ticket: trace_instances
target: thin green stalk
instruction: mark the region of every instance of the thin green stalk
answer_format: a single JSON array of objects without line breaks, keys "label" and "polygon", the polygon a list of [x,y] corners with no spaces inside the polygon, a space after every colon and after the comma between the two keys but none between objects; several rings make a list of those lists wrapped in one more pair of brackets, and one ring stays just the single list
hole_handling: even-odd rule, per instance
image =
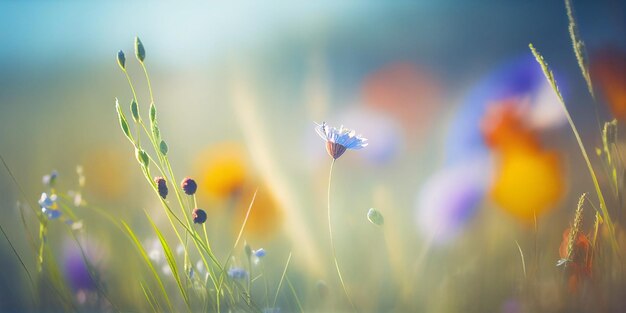
[{"label": "thin green stalk", "polygon": [[269,307],[269,286],[265,271],[265,266],[264,262],[261,261],[262,271],[263,281],[264,279],[265,297],[266,307]]},{"label": "thin green stalk", "polygon": [[149,91],[151,102],[152,103],[154,103],[153,93],[152,91],[151,82],[148,74],[147,69],[144,63],[145,62],[139,62],[141,65],[145,75]]},{"label": "thin green stalk", "polygon": [[272,306],[273,307],[275,307],[280,290],[282,286],[283,281],[286,275],[287,270],[291,259],[292,253],[290,252],[288,257],[278,285],[274,299]]},{"label": "thin green stalk", "polygon": [[13,244],[9,238],[1,224],[0,225],[0,230],[2,233],[4,237],[9,244],[11,249],[14,254],[18,259],[22,267],[25,271],[28,277],[33,297],[33,301],[37,304],[36,301],[35,284],[31,274],[20,255],[15,248]]},{"label": "thin green stalk", "polygon": [[523,275],[524,273],[524,278],[526,278],[526,268],[524,256],[523,252],[521,247],[517,241],[516,239],[515,242],[519,251],[522,265]]},{"label": "thin green stalk", "polygon": [[[162,247],[173,276],[178,286],[187,308],[191,313],[191,307],[189,301],[189,297],[182,283],[174,255],[169,245],[164,237],[162,233],[150,217],[147,211],[145,213],[160,242]],[[184,274],[187,275],[187,273]]]},{"label": "thin green stalk", "polygon": [[[240,240],[244,230],[247,223],[248,218],[252,208],[255,201],[258,190],[257,188],[250,203],[248,208],[243,222],[241,227],[237,238],[226,259],[224,263],[224,267],[220,273],[219,282],[217,289],[218,294],[220,293],[222,285],[225,279],[224,273],[226,274],[225,268],[226,268],[230,259]],[[219,298],[218,300],[218,307],[219,305]]]},{"label": "thin green stalk", "polygon": [[[126,77],[129,85],[130,86],[134,101],[138,104],[138,99],[136,94],[135,89],[132,83],[132,81],[126,69],[124,67],[122,70]],[[137,121],[134,120],[134,117],[133,120],[135,123],[136,132],[137,140],[137,146],[140,147],[140,131],[137,124]]]},{"label": "thin green stalk", "polygon": [[251,258],[248,258],[248,264],[249,274],[247,278],[247,301],[249,305],[252,297],[251,292],[251,281],[252,269],[252,265]]},{"label": "thin green stalk", "polygon": [[299,311],[302,313],[304,313],[304,310],[298,297],[294,287],[291,282],[288,276],[285,277],[285,278],[288,285],[290,289],[298,307]]},{"label": "thin green stalk", "polygon": [[140,285],[145,296],[153,312],[156,313],[163,311],[155,300],[153,295],[150,289],[145,286],[144,287],[144,283],[140,281]]},{"label": "thin green stalk", "polygon": [[43,269],[44,257],[44,253],[46,240],[47,230],[47,222],[43,221],[45,222],[40,222],[39,236],[39,240],[40,244],[39,246],[38,257],[37,270],[40,274],[41,273]]},{"label": "thin green stalk", "polygon": [[122,224],[127,234],[130,238],[135,244],[137,249],[140,253],[144,261],[148,266],[151,272],[155,278],[159,286],[170,311],[174,311],[173,307],[166,290],[164,285],[152,263],[149,258],[145,250],[136,236],[130,227],[126,222],[122,221]]},{"label": "thin green stalk", "polygon": [[340,269],[336,254],[336,250],[335,245],[333,239],[332,230],[330,198],[331,190],[332,175],[333,169],[336,159],[333,159],[330,168],[329,172],[328,187],[327,198],[328,208],[327,212],[329,232],[332,253],[334,262],[342,288],[352,308],[355,313],[357,311],[355,306],[351,299],[344,282]]}]

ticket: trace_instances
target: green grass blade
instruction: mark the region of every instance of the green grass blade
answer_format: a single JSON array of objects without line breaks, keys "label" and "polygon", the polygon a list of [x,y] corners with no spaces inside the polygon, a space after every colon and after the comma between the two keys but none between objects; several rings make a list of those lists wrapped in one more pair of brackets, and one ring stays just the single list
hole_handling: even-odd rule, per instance
[{"label": "green grass blade", "polygon": [[521,247],[517,241],[516,239],[515,242],[519,251],[522,265],[523,274],[525,279],[527,275],[526,272],[526,268],[524,256],[523,252]]},{"label": "green grass blade", "polygon": [[149,258],[145,250],[136,236],[132,230],[126,222],[122,221],[122,225],[125,231],[129,236],[134,243],[137,249],[140,253],[144,261],[148,266],[150,270],[155,278],[159,286],[170,311],[174,311],[173,307],[164,286],[162,281]]},{"label": "green grass blade", "polygon": [[0,230],[8,243],[12,251],[19,261],[22,267],[25,271],[28,277],[30,285],[33,298],[33,301],[36,301],[35,284],[31,274],[20,255],[15,248],[13,244],[9,238],[1,224],[0,225]]},{"label": "green grass blade", "polygon": [[595,101],[595,94],[590,75],[588,68],[588,62],[587,62],[585,45],[580,36],[578,31],[578,27],[574,18],[572,5],[570,0],[565,0],[566,10],[569,23],[568,28],[574,52],[582,75],[586,83],[589,93]]},{"label": "green grass blade", "polygon": [[295,301],[298,307],[299,311],[299,312],[304,313],[304,310],[298,297],[294,287],[293,286],[288,276],[285,277],[285,278],[288,285],[291,291]]},{"label": "green grass blade", "polygon": [[292,256],[291,252],[290,252],[288,257],[282,274],[276,292],[273,303],[272,307],[275,307],[279,293],[286,275],[287,270],[290,263],[291,257]]},{"label": "green grass blade", "polygon": [[157,301],[155,301],[154,297],[151,291],[148,287],[145,286],[143,282],[139,282],[142,289],[144,295],[147,301],[152,309],[155,313],[160,311],[160,308]]},{"label": "green grass blade", "polygon": [[146,211],[146,215],[158,238],[164,250],[165,255],[169,266],[171,270],[180,291],[183,297],[188,309],[191,310],[187,293],[182,283],[174,255],[166,240],[159,229],[156,225],[152,220]]},{"label": "green grass blade", "polygon": [[542,56],[534,47],[531,42],[529,46],[538,63],[539,63],[548,81],[551,85],[557,96],[565,112],[569,124],[576,138],[578,144],[591,176],[598,199],[600,203],[600,209],[607,227],[612,247],[615,253],[619,256],[619,247],[616,240],[614,226],[609,215],[605,200],[596,175],[591,163],[588,155],[578,131],[572,119],[552,72]]}]

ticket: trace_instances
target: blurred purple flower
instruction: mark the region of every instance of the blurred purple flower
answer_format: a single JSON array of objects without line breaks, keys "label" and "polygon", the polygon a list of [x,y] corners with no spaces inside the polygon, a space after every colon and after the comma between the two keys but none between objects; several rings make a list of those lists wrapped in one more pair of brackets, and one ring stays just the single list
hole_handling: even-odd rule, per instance
[{"label": "blurred purple flower", "polygon": [[475,215],[477,208],[485,193],[491,176],[490,161],[485,157],[446,168],[434,174],[422,187],[417,199],[416,218],[418,229],[435,243],[445,243],[454,238],[460,233],[467,222]]},{"label": "blurred purple flower", "polygon": [[[95,249],[86,242],[81,243],[85,256],[84,258],[79,246],[74,241],[67,241],[64,246],[63,263],[64,274],[72,289],[75,291],[83,290],[84,291],[92,291],[98,289],[94,279],[98,274],[93,266],[96,257],[94,254]],[[94,272],[90,274],[89,268],[85,261],[85,259],[92,265],[92,269]]]}]

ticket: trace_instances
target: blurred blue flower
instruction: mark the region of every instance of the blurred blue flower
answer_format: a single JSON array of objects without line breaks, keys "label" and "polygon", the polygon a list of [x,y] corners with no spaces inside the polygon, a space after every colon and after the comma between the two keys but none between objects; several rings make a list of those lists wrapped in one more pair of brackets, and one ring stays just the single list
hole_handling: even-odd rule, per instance
[{"label": "blurred blue flower", "polygon": [[238,267],[233,267],[228,270],[228,276],[233,279],[245,279],[248,277],[248,273],[245,269]]},{"label": "blurred blue flower", "polygon": [[260,258],[264,257],[266,255],[266,251],[262,248],[259,248],[261,249],[254,250],[253,254],[257,257]]},{"label": "blurred blue flower", "polygon": [[328,126],[324,121],[322,124],[317,124],[316,131],[322,139],[326,140],[326,146],[328,154],[335,159],[339,158],[347,149],[353,149],[358,150],[368,145],[367,140],[359,135],[358,136],[354,130],[347,129],[342,126],[338,129],[337,128]]},{"label": "blurred blue flower", "polygon": [[265,313],[280,313],[280,308],[276,307],[274,308],[264,308],[262,312]]},{"label": "blurred blue flower", "polygon": [[41,196],[39,201],[38,202],[41,207],[42,212],[46,215],[48,219],[53,220],[58,218],[62,215],[60,211],[56,209],[56,204],[57,196],[55,195],[50,195],[50,197],[47,193],[43,192]]},{"label": "blurred blue flower", "polygon": [[39,202],[38,200],[39,205],[43,208],[53,208],[57,199],[57,196],[53,194],[52,195],[48,195],[48,194],[44,192],[41,196]]},{"label": "blurred blue flower", "polygon": [[[507,100],[516,100],[523,109],[525,122],[533,128],[538,130],[558,127],[566,123],[566,118],[558,99],[547,82],[541,69],[532,55],[528,54],[523,56],[510,59],[495,68],[476,83],[469,91],[449,124],[450,126],[445,144],[447,165],[462,161],[469,155],[474,156],[488,151],[479,127],[488,107],[500,104]],[[566,95],[567,85],[564,79],[558,79],[560,90]]]}]

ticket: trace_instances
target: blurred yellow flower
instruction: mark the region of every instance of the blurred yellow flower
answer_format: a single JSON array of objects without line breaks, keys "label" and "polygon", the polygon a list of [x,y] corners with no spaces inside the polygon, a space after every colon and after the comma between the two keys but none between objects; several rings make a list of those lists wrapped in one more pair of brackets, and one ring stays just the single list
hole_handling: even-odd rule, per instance
[{"label": "blurred yellow flower", "polygon": [[195,162],[196,173],[198,173],[198,197],[204,197],[208,196],[214,199],[221,200],[225,200],[238,193],[249,178],[245,158],[245,152],[242,146],[233,142],[225,142],[212,146],[199,154]]},{"label": "blurred yellow flower", "polygon": [[501,155],[496,170],[496,176],[490,192],[491,198],[499,207],[525,222],[533,223],[535,214],[538,216],[554,208],[563,195],[565,190],[564,185],[563,173],[557,153],[550,151],[544,151],[521,147],[517,149],[511,150]]},{"label": "blurred yellow flower", "polygon": [[484,140],[494,153],[496,158],[495,177],[490,190],[490,196],[497,206],[513,215],[522,221],[532,223],[535,218],[555,207],[564,194],[564,177],[559,156],[557,152],[544,149],[540,143],[539,134],[524,121],[524,110],[519,108],[524,104],[515,99],[507,99],[497,105],[490,106],[484,116],[481,125]]}]

